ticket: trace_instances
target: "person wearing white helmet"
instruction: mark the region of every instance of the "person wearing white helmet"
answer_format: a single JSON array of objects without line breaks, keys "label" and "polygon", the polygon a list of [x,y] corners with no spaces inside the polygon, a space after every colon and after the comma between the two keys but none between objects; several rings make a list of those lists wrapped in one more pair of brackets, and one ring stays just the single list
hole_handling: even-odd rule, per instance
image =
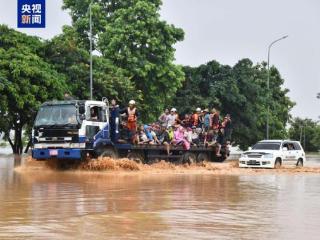
[{"label": "person wearing white helmet", "polygon": [[134,137],[136,133],[137,129],[137,122],[139,114],[136,107],[136,103],[134,100],[130,100],[129,102],[129,106],[126,108],[120,111],[121,114],[126,114],[127,118],[127,127],[128,129],[130,134],[129,138],[132,140]]},{"label": "person wearing white helmet", "polygon": [[193,126],[197,127],[198,129],[200,126],[200,120],[201,112],[201,108],[197,107],[199,108],[196,108],[196,112],[192,115],[192,120]]},{"label": "person wearing white helmet", "polygon": [[175,125],[177,116],[177,110],[174,108],[173,107],[170,111],[170,113],[167,117],[167,127],[170,127]]}]

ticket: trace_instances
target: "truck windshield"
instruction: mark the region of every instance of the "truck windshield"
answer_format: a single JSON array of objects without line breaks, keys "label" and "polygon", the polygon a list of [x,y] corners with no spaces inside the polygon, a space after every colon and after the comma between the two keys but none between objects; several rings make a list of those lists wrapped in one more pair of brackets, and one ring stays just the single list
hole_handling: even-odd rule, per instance
[{"label": "truck windshield", "polygon": [[275,143],[269,142],[271,143],[259,143],[255,144],[252,148],[254,150],[279,150],[280,148],[280,143]]},{"label": "truck windshield", "polygon": [[54,125],[77,125],[78,123],[76,113],[76,107],[77,106],[69,104],[71,105],[58,105],[44,106],[39,109],[36,119],[35,124],[35,126],[40,126],[45,125],[43,126]]}]

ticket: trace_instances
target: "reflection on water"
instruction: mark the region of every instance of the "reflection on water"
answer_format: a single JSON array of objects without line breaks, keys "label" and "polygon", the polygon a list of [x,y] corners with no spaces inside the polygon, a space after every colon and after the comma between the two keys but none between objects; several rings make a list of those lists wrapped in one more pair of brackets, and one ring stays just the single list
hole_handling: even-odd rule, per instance
[{"label": "reflection on water", "polygon": [[13,171],[14,161],[0,157],[0,239],[120,239],[258,239],[300,239],[304,238],[317,239],[320,226],[320,176],[313,174],[286,175],[276,174],[250,175],[231,176],[226,175],[172,174],[168,175],[124,174],[110,174],[42,171],[17,173]]}]

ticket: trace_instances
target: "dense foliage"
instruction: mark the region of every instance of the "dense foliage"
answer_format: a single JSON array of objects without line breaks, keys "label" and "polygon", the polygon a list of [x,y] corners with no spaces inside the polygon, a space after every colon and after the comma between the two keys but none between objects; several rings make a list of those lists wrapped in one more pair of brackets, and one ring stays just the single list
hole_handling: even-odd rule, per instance
[{"label": "dense foliage", "polygon": [[[34,116],[40,104],[49,99],[58,99],[62,97],[65,87],[64,76],[60,74],[40,56],[40,50],[43,44],[38,38],[28,36],[10,29],[5,26],[0,25],[0,107],[0,131],[5,133],[5,138],[9,141],[14,153],[21,154],[23,145],[22,142],[22,129],[30,127],[32,124]],[[9,138],[11,129],[14,133],[14,139]]]},{"label": "dense foliage", "polygon": [[206,108],[215,108],[220,110],[223,115],[230,113],[233,119],[233,125],[234,129],[233,136],[235,142],[244,148],[254,143],[258,140],[264,139],[266,135],[266,123],[267,109],[268,103],[270,108],[270,138],[286,138],[286,124],[289,119],[289,111],[294,105],[286,95],[288,91],[287,89],[281,89],[284,81],[275,67],[271,68],[270,75],[270,89],[269,96],[266,90],[267,82],[267,71],[264,64],[259,64],[255,65],[248,59],[243,59],[233,67],[222,65],[215,61],[213,61],[195,68],[185,67],[186,80],[174,99],[172,101],[181,112],[193,112],[197,107]]},{"label": "dense foliage", "polygon": [[[81,47],[80,38],[77,32],[71,27],[65,26],[62,34],[55,37],[51,40],[46,42],[43,53],[48,62],[54,66],[57,71],[64,74],[68,88],[67,91],[77,99],[89,99],[90,95],[89,80],[89,51]],[[141,93],[136,90],[133,82],[127,75],[125,71],[113,65],[109,60],[99,56],[94,56],[93,59],[93,95],[95,99],[99,100],[103,97],[114,98],[122,102],[126,102],[131,98],[141,99]]]},{"label": "dense foliage", "polygon": [[[160,19],[159,9],[162,4],[160,0],[133,0],[129,1],[105,0],[97,1],[92,1],[92,11],[95,41],[95,48],[108,60],[115,66],[123,70],[126,76],[132,80],[137,90],[142,93],[142,101],[138,101],[145,120],[153,120],[175,94],[184,78],[184,74],[181,68],[173,63],[174,59],[174,50],[173,45],[179,41],[183,40],[184,34],[183,30],[168,24]],[[75,28],[82,40],[82,44],[88,46],[88,9],[90,1],[84,0],[64,0],[64,6],[71,10],[71,14]]]},{"label": "dense foliage", "polygon": [[[267,106],[270,105],[270,138],[287,138],[286,124],[290,118],[289,112],[293,104],[287,96],[288,89],[282,89],[283,81],[277,69],[272,67],[270,71],[270,92],[266,92],[267,72],[265,64],[254,64],[248,59],[241,60],[233,67],[213,61],[198,67],[182,67],[174,64],[174,44],[184,39],[184,31],[160,19],[159,11],[162,4],[161,0],[64,0],[64,8],[69,10],[72,18],[72,26],[64,26],[62,34],[46,41],[17,32],[0,24],[0,131],[4,132],[15,153],[21,153],[22,149],[21,133],[23,129],[30,129],[34,115],[41,103],[49,99],[60,99],[66,91],[78,99],[89,99],[89,3],[92,9],[94,47],[95,53],[93,60],[94,98],[98,100],[104,97],[115,98],[125,106],[130,99],[135,99],[142,114],[142,120],[146,122],[155,120],[164,108],[170,106],[176,107],[180,113],[193,112],[196,107],[221,109],[222,116],[230,112],[233,120],[234,140],[243,148],[265,137]],[[10,129],[14,132],[14,140],[10,139]]]},{"label": "dense foliage", "polygon": [[315,152],[320,150],[320,126],[319,122],[314,121],[310,119],[308,119],[294,118],[290,123],[289,135],[291,139],[301,141],[302,145],[305,147],[305,151],[311,152]]}]

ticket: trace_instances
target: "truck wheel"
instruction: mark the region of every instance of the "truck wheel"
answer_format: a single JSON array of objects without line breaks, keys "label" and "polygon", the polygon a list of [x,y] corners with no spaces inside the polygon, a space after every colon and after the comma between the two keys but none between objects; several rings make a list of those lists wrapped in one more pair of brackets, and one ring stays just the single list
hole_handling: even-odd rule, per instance
[{"label": "truck wheel", "polygon": [[183,157],[183,163],[191,164],[196,162],[196,158],[197,159],[195,154],[193,153],[188,152],[184,154]]},{"label": "truck wheel", "polygon": [[205,153],[199,153],[198,157],[197,158],[197,162],[200,163],[204,162],[205,161],[209,161],[209,158],[207,154]]},{"label": "truck wheel", "polygon": [[296,165],[298,167],[303,167],[303,159],[299,158],[301,159],[298,159],[298,161]]},{"label": "truck wheel", "polygon": [[277,158],[274,165],[274,168],[277,169],[281,168],[282,162],[281,164],[281,159]]},{"label": "truck wheel", "polygon": [[98,156],[103,157],[109,157],[115,159],[119,156],[118,155],[116,151],[114,150],[116,149],[110,148],[105,148],[107,149],[103,149],[102,153]]},{"label": "truck wheel", "polygon": [[129,154],[128,152],[127,158],[134,161],[138,163],[144,163],[144,159],[145,161],[143,154],[142,154],[138,152],[130,152]]}]

